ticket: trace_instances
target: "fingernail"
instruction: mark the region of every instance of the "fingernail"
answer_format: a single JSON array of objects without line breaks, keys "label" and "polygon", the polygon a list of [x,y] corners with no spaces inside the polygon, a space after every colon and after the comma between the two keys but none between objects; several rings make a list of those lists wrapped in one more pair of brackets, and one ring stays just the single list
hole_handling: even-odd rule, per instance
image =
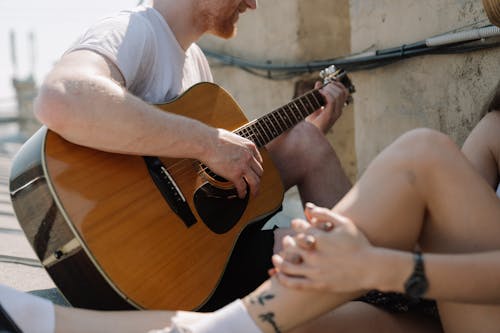
[{"label": "fingernail", "polygon": [[313,203],[309,202],[306,203],[306,208],[309,209],[313,209],[315,206]]},{"label": "fingernail", "polygon": [[280,256],[276,254],[272,256],[272,261],[275,266],[277,265],[281,265],[283,261],[283,258]]},{"label": "fingernail", "polygon": [[305,241],[308,248],[309,249],[311,250],[315,248],[316,244],[316,240],[313,235],[308,235],[307,237],[306,235]]}]

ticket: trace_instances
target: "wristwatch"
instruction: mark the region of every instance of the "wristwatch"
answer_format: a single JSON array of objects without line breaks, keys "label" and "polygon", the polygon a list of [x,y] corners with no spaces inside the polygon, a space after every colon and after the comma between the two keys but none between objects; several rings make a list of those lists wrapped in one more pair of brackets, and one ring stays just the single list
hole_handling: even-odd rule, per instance
[{"label": "wristwatch", "polygon": [[406,295],[413,299],[420,298],[428,289],[429,284],[425,273],[423,257],[419,251],[414,254],[414,269],[412,273],[405,283],[405,291]]}]

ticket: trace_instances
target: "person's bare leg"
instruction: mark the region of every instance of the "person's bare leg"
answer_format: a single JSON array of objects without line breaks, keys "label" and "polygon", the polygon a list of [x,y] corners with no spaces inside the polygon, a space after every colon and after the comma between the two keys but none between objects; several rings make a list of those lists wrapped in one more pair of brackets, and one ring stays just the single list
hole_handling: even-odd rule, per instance
[{"label": "person's bare leg", "polygon": [[86,333],[90,332],[97,333],[108,333],[112,332],[129,333],[146,333],[151,330],[158,329],[171,325],[171,319],[175,313],[171,311],[96,311],[55,306],[55,316],[56,320],[55,329],[55,333]]},{"label": "person's bare leg", "polygon": [[357,301],[353,301],[345,304],[315,320],[309,322],[297,328],[290,331],[290,333],[338,332],[361,333],[371,332],[384,333],[443,333],[438,320],[427,317],[423,317],[409,313],[394,314],[375,307],[369,304]]},{"label": "person's bare leg", "polygon": [[[351,218],[375,245],[399,249],[411,250],[423,229],[422,245],[426,248],[445,252],[476,251],[500,248],[497,235],[500,231],[497,219],[500,213],[500,203],[491,189],[477,173],[448,138],[429,130],[420,130],[411,132],[398,140],[375,159],[359,182],[333,210]],[[272,278],[243,300],[250,314],[263,332],[277,332],[286,331],[322,314],[363,293],[363,291],[347,294],[299,291],[287,289]],[[498,307],[482,308],[460,304],[442,304],[443,318],[448,332],[471,331],[470,327],[499,327],[500,315]],[[142,326],[139,312],[136,330],[168,325],[171,313],[153,312],[143,317],[148,326]],[[105,327],[105,322],[116,324],[117,317],[99,313],[100,321]],[[434,218],[427,223],[423,223],[426,212]],[[81,315],[73,320],[86,318]],[[471,312],[464,315],[463,310]],[[469,225],[473,220],[474,228]]]},{"label": "person's bare leg", "polygon": [[[327,329],[334,331],[365,332],[370,327],[377,325],[377,332],[398,332],[398,330],[402,332],[432,332],[432,330],[438,332],[442,329],[439,324],[428,320],[423,320],[421,317],[409,316],[390,315],[367,304],[361,309],[352,310],[352,308],[360,305],[354,305],[352,301],[349,306],[342,306],[319,318],[304,325],[293,331],[293,333],[310,332],[321,332]],[[497,186],[499,181],[500,141],[497,134],[500,133],[500,112],[496,111],[486,115],[472,131],[465,142],[462,151],[475,168],[494,189]],[[352,311],[359,313],[356,316]],[[341,313],[337,310],[343,309]]]},{"label": "person's bare leg", "polygon": [[[309,122],[305,121],[300,123],[291,130],[276,139],[267,146],[273,160],[281,175],[285,190],[288,190],[296,184],[303,207],[306,202],[313,202],[320,206],[327,207],[333,207],[347,192],[351,187],[351,183],[345,172],[337,155],[323,133],[318,127]],[[290,228],[282,227],[274,231],[275,237],[274,253],[278,253],[281,248],[281,241],[284,236],[293,233]]]},{"label": "person's bare leg", "polygon": [[[367,172],[371,177],[366,177],[353,190],[334,210],[351,217],[374,244],[410,250],[419,238],[423,250],[440,253],[475,252],[500,248],[500,224],[497,219],[500,214],[500,202],[491,188],[460,152],[453,142],[443,135],[435,132],[421,130],[412,132],[396,142],[393,149],[388,149],[372,164]],[[452,332],[464,332],[477,331],[478,327],[488,327],[488,323],[500,328],[500,306],[479,306],[451,303],[440,303],[439,307],[445,331]],[[404,193],[412,191],[418,195],[413,202],[406,200],[413,195]],[[406,181],[407,185],[394,189],[393,184]],[[400,193],[399,197],[386,196],[385,193]],[[385,206],[386,213],[373,214]],[[392,159],[395,164],[391,167],[386,162]],[[425,213],[430,217],[424,224],[425,218]],[[385,184],[382,191],[381,184]]]},{"label": "person's bare leg", "polygon": [[493,188],[497,187],[500,180],[499,178],[500,172],[500,141],[498,138],[498,133],[500,133],[500,111],[494,111],[485,115],[478,124],[472,131],[466,140],[462,148],[463,153],[476,169]]},{"label": "person's bare leg", "polygon": [[[500,203],[491,189],[460,152],[454,143],[444,135],[430,130],[414,130],[403,136],[381,153],[368,168],[361,179],[333,210],[352,219],[374,245],[411,251],[420,238],[425,250],[448,252],[476,251],[500,248],[500,225],[497,220],[500,213]],[[329,294],[288,290],[272,279],[245,299],[249,311],[260,327],[266,332],[276,332],[274,324],[282,331],[286,331],[339,305],[360,294]],[[457,312],[444,310],[443,321],[448,324],[455,319],[458,323],[465,317],[477,327],[476,318],[485,319],[473,312],[463,317],[457,316]],[[459,332],[460,327],[453,326],[448,332]],[[500,320],[500,311],[497,317],[488,317],[488,320]],[[428,214],[433,218],[424,223]]]},{"label": "person's bare leg", "polygon": [[[500,111],[494,111],[486,115],[472,131],[465,142],[462,150],[464,154],[473,166],[492,188],[496,189],[499,181],[500,167],[500,140],[498,140],[498,133],[500,133]],[[450,330],[462,331],[473,330],[477,332],[495,330],[498,326],[490,326],[486,324],[491,316],[499,316],[500,312],[496,306],[484,306],[464,304],[448,303],[440,304],[440,312],[446,317],[452,318],[446,322],[446,327]],[[498,323],[493,323],[493,325],[498,325]],[[485,316],[489,317],[482,320]]]},{"label": "person's bare leg", "polygon": [[279,137],[267,146],[273,160],[279,170],[286,191],[296,184],[303,204],[307,202],[313,202],[320,206],[327,207],[332,207],[350,190],[351,184],[334,150],[322,132],[314,125],[308,122],[302,122],[288,132]]}]

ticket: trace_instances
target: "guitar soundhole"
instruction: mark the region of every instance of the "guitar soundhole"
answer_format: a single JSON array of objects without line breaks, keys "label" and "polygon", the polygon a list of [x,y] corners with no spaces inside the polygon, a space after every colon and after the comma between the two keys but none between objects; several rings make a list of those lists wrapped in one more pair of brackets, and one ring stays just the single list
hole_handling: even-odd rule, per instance
[{"label": "guitar soundhole", "polygon": [[248,204],[249,194],[243,199],[239,198],[235,189],[223,189],[216,187],[209,183],[206,183],[194,193],[194,203],[197,211],[202,220],[212,232],[219,234],[224,234],[233,228],[241,218]]}]

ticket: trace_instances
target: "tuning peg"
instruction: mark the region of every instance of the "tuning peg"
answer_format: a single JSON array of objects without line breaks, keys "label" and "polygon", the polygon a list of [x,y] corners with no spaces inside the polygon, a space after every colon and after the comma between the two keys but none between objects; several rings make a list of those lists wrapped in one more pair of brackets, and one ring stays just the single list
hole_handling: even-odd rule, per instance
[{"label": "tuning peg", "polygon": [[335,65],[332,65],[326,68],[319,72],[321,73],[319,74],[322,79],[324,79],[328,77],[337,72],[338,69],[337,68]]}]

